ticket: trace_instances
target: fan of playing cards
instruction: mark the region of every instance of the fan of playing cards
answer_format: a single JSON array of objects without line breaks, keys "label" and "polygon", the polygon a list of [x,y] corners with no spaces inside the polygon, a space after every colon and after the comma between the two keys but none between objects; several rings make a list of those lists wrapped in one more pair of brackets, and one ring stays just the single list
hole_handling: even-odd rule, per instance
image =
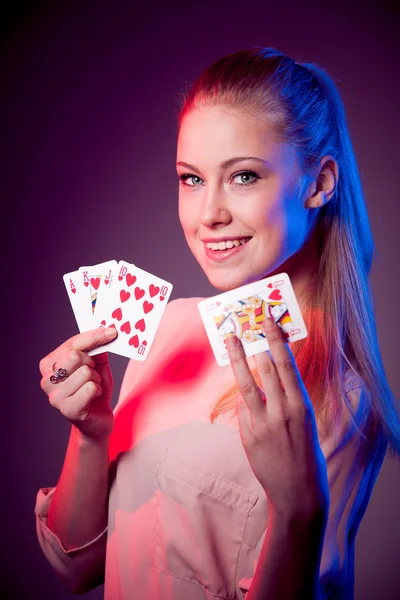
[{"label": "fan of playing cards", "polygon": [[63,278],[80,332],[92,329],[114,325],[118,332],[117,338],[111,342],[90,350],[87,354],[92,355],[108,351],[138,360],[145,360],[173,288],[171,284],[125,261],[111,260],[97,265],[81,267],[76,271],[65,274]]}]

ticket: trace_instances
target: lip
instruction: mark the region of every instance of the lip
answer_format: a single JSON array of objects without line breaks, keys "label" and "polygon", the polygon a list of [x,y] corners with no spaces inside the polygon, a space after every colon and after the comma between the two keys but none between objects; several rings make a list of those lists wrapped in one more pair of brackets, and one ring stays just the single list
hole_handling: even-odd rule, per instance
[{"label": "lip", "polygon": [[244,250],[244,249],[248,244],[251,238],[244,244],[242,244],[238,247],[234,246],[233,248],[224,250],[213,250],[205,246],[205,243],[209,241],[217,242],[218,241],[224,241],[236,239],[246,239],[244,238],[227,238],[219,239],[213,238],[215,239],[202,240],[204,243],[204,248],[205,254],[208,259],[213,262],[221,262],[235,256]]}]

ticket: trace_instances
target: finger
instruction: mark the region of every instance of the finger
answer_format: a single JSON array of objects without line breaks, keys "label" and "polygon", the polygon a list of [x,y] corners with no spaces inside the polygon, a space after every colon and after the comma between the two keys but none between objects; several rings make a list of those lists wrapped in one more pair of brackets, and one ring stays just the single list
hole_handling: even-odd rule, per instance
[{"label": "finger", "polygon": [[[91,368],[95,368],[95,362],[93,358],[86,353],[75,350],[70,350],[60,358],[60,360],[55,362],[44,372],[41,384],[42,389],[47,393],[53,391],[54,385],[49,379],[54,375],[53,368],[53,364],[55,369],[64,369],[67,371],[68,377],[72,375],[77,369],[83,365],[86,365]],[[60,385],[63,381],[61,381],[55,385]]]},{"label": "finger", "polygon": [[67,340],[67,345],[70,344],[71,348],[76,350],[85,351],[109,342],[117,336],[117,331],[114,325],[106,328],[101,327],[78,334]]},{"label": "finger", "polygon": [[84,420],[87,416],[91,403],[96,402],[96,398],[101,395],[102,391],[100,386],[98,383],[91,381],[87,381],[71,396],[65,399],[61,407],[56,399],[52,404],[56,408],[68,419],[73,422],[73,421]]},{"label": "finger", "polygon": [[260,378],[260,382],[266,398],[266,410],[269,418],[277,420],[281,418],[282,414],[285,410],[286,400],[286,396],[281,384],[280,378],[269,352],[267,351],[254,356],[254,361]]},{"label": "finger", "polygon": [[241,342],[236,335],[230,335],[225,341],[230,361],[236,380],[239,390],[251,413],[256,417],[265,410],[265,403],[264,398],[259,388],[256,383],[247,363],[246,356]]},{"label": "finger", "polygon": [[95,361],[95,367],[96,371],[100,374],[102,383],[103,399],[107,400],[111,400],[111,396],[113,389],[113,378],[110,366],[108,359],[108,352],[104,352],[99,354],[92,357]]},{"label": "finger", "polygon": [[79,389],[89,382],[94,383],[101,387],[101,377],[95,370],[86,365],[82,365],[69,377],[64,381],[54,385],[50,395],[52,396],[52,401],[63,400],[77,393]]},{"label": "finger", "polygon": [[61,359],[62,356],[70,350],[75,350],[83,352],[95,347],[108,343],[116,337],[117,333],[115,326],[104,328],[101,327],[78,334],[72,337],[67,340],[52,352],[40,361],[39,368],[43,376],[46,371],[52,367],[53,363]]},{"label": "finger", "polygon": [[298,400],[303,393],[304,386],[293,355],[290,349],[287,341],[281,328],[271,319],[267,318],[263,323],[263,327],[269,346],[271,354],[279,380],[283,387],[287,398]]}]

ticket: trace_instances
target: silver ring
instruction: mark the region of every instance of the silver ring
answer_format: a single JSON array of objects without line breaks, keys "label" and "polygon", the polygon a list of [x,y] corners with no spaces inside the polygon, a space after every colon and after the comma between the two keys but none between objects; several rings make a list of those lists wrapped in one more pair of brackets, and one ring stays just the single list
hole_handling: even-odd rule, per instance
[{"label": "silver ring", "polygon": [[58,384],[58,383],[63,381],[69,377],[69,375],[66,369],[62,368],[56,369],[55,367],[55,363],[53,363],[52,368],[52,370],[54,374],[50,378],[50,382],[53,384]]}]

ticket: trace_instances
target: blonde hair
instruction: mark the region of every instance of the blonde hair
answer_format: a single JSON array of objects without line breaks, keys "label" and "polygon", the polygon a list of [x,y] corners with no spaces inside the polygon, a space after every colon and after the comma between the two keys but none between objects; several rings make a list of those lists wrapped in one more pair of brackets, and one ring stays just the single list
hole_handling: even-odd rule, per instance
[{"label": "blonde hair", "polygon": [[[359,175],[342,102],[333,80],[325,71],[313,64],[300,64],[274,49],[257,47],[231,54],[218,60],[205,70],[187,93],[183,95],[178,116],[178,129],[187,112],[198,107],[222,104],[259,112],[297,149],[299,163],[305,174],[312,174],[320,158],[328,153],[338,162],[339,174],[335,195],[326,205],[320,208],[315,231],[319,241],[319,268],[309,282],[308,295],[299,302],[308,331],[307,339],[292,343],[291,348],[302,378],[313,404],[319,429],[337,425],[346,407],[360,434],[364,435],[368,428],[368,436],[383,435],[388,442],[390,453],[400,455],[400,419],[396,407],[397,401],[387,381],[378,344],[373,308],[373,300],[368,280],[374,249],[374,245]],[[211,422],[224,413],[235,411],[239,388],[234,384],[217,402],[210,415]],[[356,416],[346,393],[345,378],[346,370],[359,379],[364,393]],[[259,385],[258,373],[254,370],[253,374]]]}]

